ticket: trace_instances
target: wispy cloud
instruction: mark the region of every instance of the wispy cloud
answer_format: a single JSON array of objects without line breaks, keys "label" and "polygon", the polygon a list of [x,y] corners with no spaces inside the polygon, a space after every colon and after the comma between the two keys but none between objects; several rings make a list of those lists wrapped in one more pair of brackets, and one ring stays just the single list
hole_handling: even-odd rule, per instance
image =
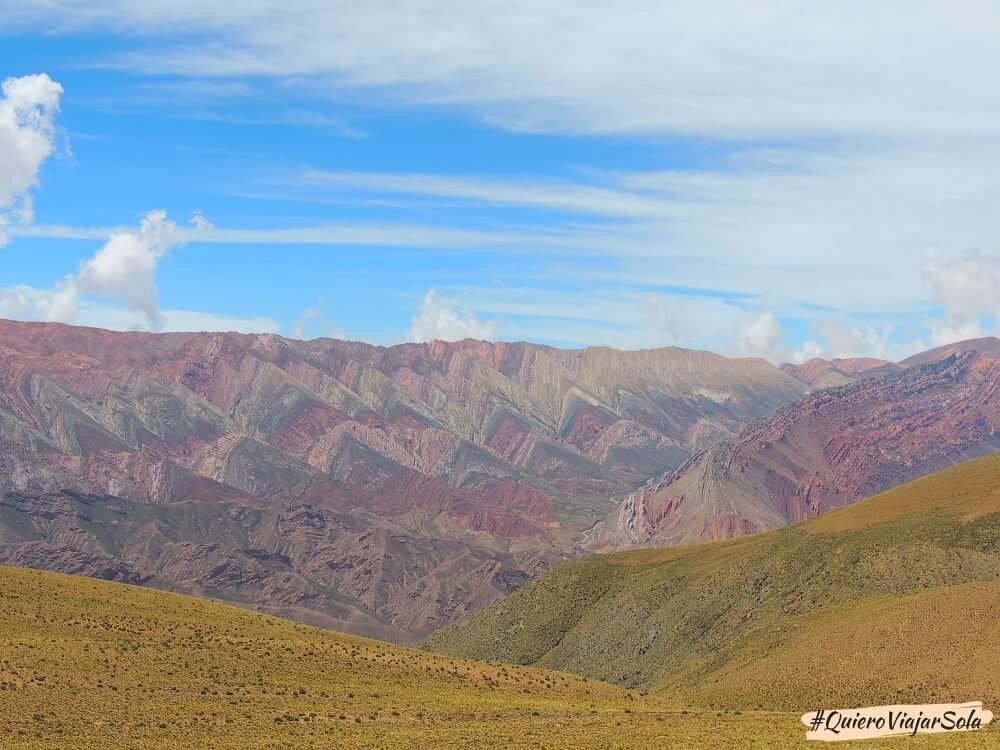
[{"label": "wispy cloud", "polygon": [[459,200],[466,203],[535,208],[568,213],[636,219],[665,218],[670,212],[669,203],[642,194],[595,185],[587,185],[570,182],[528,180],[516,181],[469,176],[461,177],[426,174],[405,174],[325,171],[316,169],[308,169],[287,182],[287,186],[395,195],[424,196]]},{"label": "wispy cloud", "polygon": [[[334,2],[249,3],[233,14],[231,3],[116,0],[99,4],[25,0],[5,18],[11,27],[78,32],[112,29],[125,51],[98,63],[159,79],[144,94],[184,96],[183,117],[226,118],[245,124],[317,127],[351,137],[353,125],[336,117],[337,105],[362,101],[401,109],[435,107],[520,132],[637,138],[654,148],[682,136],[713,145],[712,160],[686,168],[585,172],[586,164],[567,165],[562,175],[456,174],[453,163],[439,173],[345,170],[321,160],[276,183],[241,184],[244,194],[287,201],[360,203],[382,209],[371,223],[327,221],[269,228],[215,227],[190,240],[199,243],[400,247],[425,255],[487,252],[518,259],[500,279],[506,291],[476,298],[463,319],[503,315],[498,336],[557,329],[594,343],[668,341],[762,350],[780,348],[781,321],[796,315],[814,352],[897,351],[902,334],[882,327],[879,312],[926,320],[911,341],[938,340],[996,329],[996,311],[988,304],[968,305],[994,294],[991,269],[1000,257],[1000,91],[983,84],[983,72],[1000,67],[1000,5],[979,0],[955,8],[900,0],[804,4],[727,2],[723,4],[554,0],[472,3],[424,0],[401,4]],[[307,93],[316,108],[282,105],[267,114],[236,113],[217,103],[255,97],[267,85]],[[111,230],[45,226],[12,229],[19,235],[94,239]],[[534,304],[511,291],[511,285],[545,278]],[[460,286],[432,282],[440,298],[465,303]],[[704,291],[702,295],[674,294],[678,287]]]},{"label": "wispy cloud", "polygon": [[331,94],[361,88],[403,101],[464,106],[490,120],[513,128],[579,133],[681,133],[742,138],[764,136],[997,134],[1000,96],[981,84],[980,72],[1000,65],[1000,10],[993,2],[971,0],[957,13],[946,5],[887,0],[876,5],[861,0],[803,5],[783,3],[664,3],[648,0],[619,5],[593,0],[520,0],[504,3],[458,3],[445,0],[423,0],[404,4],[332,2],[249,3],[233,14],[231,4],[218,0],[180,4],[171,0],[111,0],[102,4],[25,1],[9,11],[8,25],[76,30],[100,27],[138,36],[143,44],[108,62],[132,69],[194,77],[302,77]]}]

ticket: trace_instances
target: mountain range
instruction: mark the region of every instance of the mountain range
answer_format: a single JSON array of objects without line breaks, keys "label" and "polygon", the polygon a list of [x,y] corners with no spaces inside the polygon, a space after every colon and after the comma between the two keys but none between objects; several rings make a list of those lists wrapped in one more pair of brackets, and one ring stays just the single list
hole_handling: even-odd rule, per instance
[{"label": "mountain range", "polygon": [[692,457],[684,465],[651,480],[636,492],[628,494],[593,534],[590,547],[602,551],[637,545],[662,546],[710,541],[772,529],[813,517],[954,464],[1000,450],[1000,341],[982,338],[926,352],[891,366],[879,364],[844,385],[819,389],[744,428],[735,438],[725,437]]},{"label": "mountain range", "polygon": [[313,624],[408,643],[492,604],[563,562],[601,551],[704,542],[750,534],[810,518],[927,473],[1000,449],[1000,341],[983,339],[932,350],[895,364],[877,360],[831,360],[794,367],[672,348],[628,352],[602,348],[567,350],[523,343],[440,342],[383,347],[329,339],[298,341],[270,335],[115,332],[59,325],[0,321],[0,563],[87,575],[215,598]]},{"label": "mountain range", "polygon": [[215,597],[314,623],[406,642],[498,599],[561,561],[585,553],[586,533],[608,513],[617,497],[806,393],[807,385],[761,359],[737,359],[673,348],[632,352],[463,341],[381,347],[326,339],[301,342],[270,335],[114,332],[61,325],[0,322],[0,562],[83,574]]},{"label": "mountain range", "polygon": [[[1000,340],[980,339],[933,349],[902,361],[834,360],[786,366],[671,348],[634,352],[465,341],[379,347],[327,339],[297,341],[269,335],[124,333],[0,320],[0,565],[46,569],[146,587],[123,586],[0,567],[8,657],[0,661],[0,689],[16,691],[16,709],[0,712],[0,733],[57,747],[63,734],[111,747],[127,736],[160,746],[191,733],[224,747],[228,738],[293,735],[310,747],[323,734],[358,748],[405,736],[417,743],[491,741],[502,730],[509,745],[607,746],[627,723],[631,747],[684,739],[694,746],[796,745],[801,706],[1000,700],[990,667],[1000,598]],[[420,646],[438,657],[149,589],[195,594],[329,628]],[[73,654],[57,670],[37,644],[61,641]],[[103,720],[71,707],[82,689]],[[164,695],[181,709],[175,718],[158,716]],[[985,747],[995,740],[988,730],[972,740]]]}]

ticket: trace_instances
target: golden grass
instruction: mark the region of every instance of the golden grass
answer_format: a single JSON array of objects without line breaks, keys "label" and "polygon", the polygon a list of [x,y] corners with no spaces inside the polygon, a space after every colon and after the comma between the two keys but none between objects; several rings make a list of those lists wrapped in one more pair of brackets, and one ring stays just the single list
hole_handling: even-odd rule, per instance
[{"label": "golden grass", "polygon": [[[695,750],[803,747],[803,730],[794,713],[685,710],[658,698],[556,672],[455,659],[309,627],[194,598],[63,575],[0,567],[0,748],[79,749],[260,748],[373,750],[377,748],[634,749],[659,747]],[[995,746],[996,732],[906,742],[906,748]],[[892,740],[879,747],[901,747],[903,741]]]},{"label": "golden grass", "polygon": [[[993,666],[1000,661],[1000,582],[948,585],[906,595],[870,598],[850,605],[833,606],[768,625],[747,634],[736,651],[707,677],[693,661],[660,685],[656,691],[675,696],[686,693],[691,701],[722,706],[763,706],[795,710],[803,706],[853,707],[860,696],[876,693],[886,702],[909,704],[981,700],[992,710],[1000,709],[1000,676]],[[687,678],[696,674],[696,686]]]},{"label": "golden grass", "polygon": [[[496,605],[432,634],[423,645],[441,653],[485,659],[498,658],[571,672],[644,690],[672,702],[725,711],[795,711],[887,704],[982,701],[1000,714],[1000,681],[995,666],[1000,658],[1000,454],[965,463],[806,523],[768,533],[713,544],[599,556],[563,565]],[[960,740],[1000,747],[1000,730],[990,729],[983,740]]]}]

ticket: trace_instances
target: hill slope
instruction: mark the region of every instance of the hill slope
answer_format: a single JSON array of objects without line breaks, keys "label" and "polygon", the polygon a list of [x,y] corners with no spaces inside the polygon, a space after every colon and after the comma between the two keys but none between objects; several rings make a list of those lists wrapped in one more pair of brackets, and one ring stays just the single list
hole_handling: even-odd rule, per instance
[{"label": "hill slope", "polygon": [[395,748],[562,748],[638,750],[657,746],[724,750],[766,740],[769,747],[790,748],[801,742],[802,730],[795,715],[683,712],[615,686],[543,670],[456,660],[258,615],[204,600],[70,576],[0,566],[0,747],[52,750],[208,748],[250,750],[273,748],[368,750]]},{"label": "hill slope", "polygon": [[737,438],[720,441],[680,467],[625,497],[619,506],[593,534],[590,546],[597,551],[633,545],[689,544],[747,534],[801,521],[898,485],[908,480],[1000,449],[1000,359],[981,352],[990,350],[975,340],[965,349],[948,348],[941,360],[909,366],[900,373],[816,392],[745,428]]},{"label": "hill slope", "polygon": [[[651,747],[703,750],[764,747],[780,750],[802,747],[804,730],[796,713],[702,710],[558,672],[453,659],[280,620],[189,597],[59,574],[0,567],[0,747],[37,750],[168,750],[172,748],[344,750],[384,750],[406,748],[537,750],[644,750]],[[995,748],[998,734],[992,726],[983,732],[916,739],[925,748]],[[886,748],[912,747],[913,739],[883,740]],[[860,750],[868,745],[845,743],[845,750]]]},{"label": "hill slope", "polygon": [[565,564],[497,605],[431,635],[425,646],[444,653],[551,667],[711,705],[797,709],[807,704],[843,706],[981,700],[1000,703],[1000,683],[993,667],[1000,652],[1000,458],[990,456],[934,474],[808,522],[769,533],[708,545],[618,553]]},{"label": "hill slope", "polygon": [[[114,568],[116,578],[188,591],[200,580],[228,599],[343,628],[407,641],[491,601],[580,549],[580,533],[608,513],[609,499],[678,464],[706,445],[803,394],[805,386],[766,362],[670,348],[633,353],[606,349],[562,350],[527,344],[495,344],[472,340],[382,347],[335,340],[296,341],[270,335],[121,333],[60,325],[0,322],[0,490],[16,507],[0,534],[0,560],[80,572]],[[81,524],[79,503],[65,494],[89,497],[90,522]],[[319,561],[314,553],[319,547],[343,552]]]}]

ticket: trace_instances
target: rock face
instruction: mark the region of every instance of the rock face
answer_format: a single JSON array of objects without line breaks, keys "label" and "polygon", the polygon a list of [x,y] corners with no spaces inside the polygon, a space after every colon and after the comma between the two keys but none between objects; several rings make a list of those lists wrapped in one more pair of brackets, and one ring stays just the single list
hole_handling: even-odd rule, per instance
[{"label": "rock face", "polygon": [[582,534],[607,514],[610,498],[627,492],[806,392],[806,385],[765,362],[671,348],[636,352],[463,341],[381,347],[333,340],[294,341],[270,335],[117,333],[59,325],[0,322],[0,561],[88,574],[214,596],[334,627],[406,641],[495,600],[560,560],[581,552]]},{"label": "rock face", "polygon": [[0,564],[41,568],[212,597],[312,624],[363,633],[386,640],[405,641],[497,600],[548,567],[554,553],[468,540],[412,533],[390,522],[373,522],[329,509],[297,504],[258,508],[224,502],[195,500],[164,503],[144,503],[118,498],[65,491],[37,495],[9,492],[0,500]]},{"label": "rock face", "polygon": [[996,340],[985,340],[932,352],[902,363],[902,371],[880,378],[866,378],[839,388],[820,390],[747,427],[736,439],[724,439],[626,497],[604,523],[597,525],[590,541],[592,548],[605,549],[636,545],[672,545],[714,540],[770,529],[803,520],[956,463],[1000,450],[1000,359],[994,356]]}]

